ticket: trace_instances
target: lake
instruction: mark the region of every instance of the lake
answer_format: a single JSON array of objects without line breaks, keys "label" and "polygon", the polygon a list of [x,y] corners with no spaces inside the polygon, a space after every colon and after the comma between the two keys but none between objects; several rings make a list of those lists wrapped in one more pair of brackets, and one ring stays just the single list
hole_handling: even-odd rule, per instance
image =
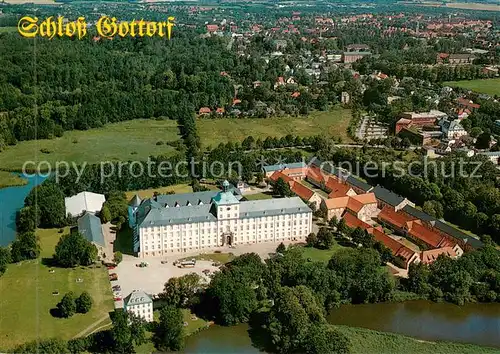
[{"label": "lake", "polygon": [[25,198],[33,188],[43,182],[46,177],[37,176],[25,177],[28,181],[27,185],[10,187],[0,189],[0,246],[5,246],[15,239],[16,233],[16,225],[15,223],[17,211],[21,209],[24,205],[24,200]]},{"label": "lake", "polygon": [[392,332],[406,335],[426,340],[438,340],[460,342],[489,346],[500,347],[500,304],[470,304],[459,306],[448,303],[437,303],[426,301],[410,301],[399,303],[388,303],[353,305],[346,305],[332,311],[327,318],[330,323],[367,328],[379,331]]},{"label": "lake", "polygon": [[[366,328],[374,330],[397,333],[425,340],[437,340],[469,343],[487,346],[500,347],[500,304],[469,304],[461,307],[447,303],[435,303],[427,301],[410,301],[401,303],[389,303],[358,305],[346,305],[332,311],[327,318],[330,323],[335,324]],[[188,338],[185,349],[185,353],[259,353],[257,349],[253,347],[247,332],[249,327],[243,324],[238,326],[228,327],[214,326]]]}]

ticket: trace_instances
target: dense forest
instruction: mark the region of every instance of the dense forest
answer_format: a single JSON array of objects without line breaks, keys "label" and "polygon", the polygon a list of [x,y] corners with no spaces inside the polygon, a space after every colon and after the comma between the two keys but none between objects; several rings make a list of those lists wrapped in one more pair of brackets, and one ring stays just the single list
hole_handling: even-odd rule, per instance
[{"label": "dense forest", "polygon": [[99,127],[107,123],[140,118],[166,117],[175,120],[178,108],[188,104],[192,107],[225,105],[232,101],[234,90],[231,83],[227,78],[220,75],[221,71],[234,66],[234,56],[226,50],[224,40],[216,38],[210,39],[200,39],[189,34],[177,33],[176,40],[168,41],[156,39],[106,41],[97,43],[89,39],[80,41],[62,40],[38,40],[35,47],[33,42],[13,35],[0,35],[0,41],[3,47],[0,62],[0,112],[4,112],[0,121],[0,145],[14,143],[19,140],[59,136],[66,130]]}]

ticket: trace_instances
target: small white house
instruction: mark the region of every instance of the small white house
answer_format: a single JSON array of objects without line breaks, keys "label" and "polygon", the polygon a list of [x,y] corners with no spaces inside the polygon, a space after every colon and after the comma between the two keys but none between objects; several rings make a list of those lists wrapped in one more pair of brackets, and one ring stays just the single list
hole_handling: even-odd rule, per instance
[{"label": "small white house", "polygon": [[148,322],[153,322],[153,301],[151,296],[140,290],[135,290],[124,299],[124,307],[125,311],[135,314],[136,316],[141,317]]},{"label": "small white house", "polygon": [[86,212],[95,213],[99,212],[102,208],[102,206],[105,201],[105,196],[101,194],[98,194],[90,192],[82,192],[71,197],[65,198],[66,216],[79,216]]},{"label": "small white house", "polygon": [[449,139],[454,139],[462,137],[467,135],[467,133],[460,123],[459,120],[447,121],[449,120],[444,120],[441,126],[443,134],[443,136]]}]

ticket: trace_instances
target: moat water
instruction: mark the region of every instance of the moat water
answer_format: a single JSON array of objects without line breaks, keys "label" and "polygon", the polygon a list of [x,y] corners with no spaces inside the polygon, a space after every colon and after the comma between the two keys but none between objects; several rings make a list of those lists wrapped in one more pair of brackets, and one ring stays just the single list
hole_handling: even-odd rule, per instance
[{"label": "moat water", "polygon": [[32,177],[26,177],[27,183],[26,185],[3,188],[0,189],[0,246],[6,246],[15,239],[16,233],[16,217],[17,211],[21,209],[24,205],[24,200],[31,190],[36,186],[43,182],[46,178],[37,175]]},{"label": "moat water", "polygon": [[[359,305],[346,305],[332,311],[327,317],[329,322],[333,324],[345,325],[401,334],[424,340],[461,342],[500,348],[500,304],[470,304],[463,306],[458,306],[446,303],[436,303],[425,301],[410,301],[399,303],[390,303]],[[252,342],[248,334],[249,327],[245,324],[231,327],[214,326],[188,338],[185,349],[185,353],[259,353],[258,349],[252,346]]]}]

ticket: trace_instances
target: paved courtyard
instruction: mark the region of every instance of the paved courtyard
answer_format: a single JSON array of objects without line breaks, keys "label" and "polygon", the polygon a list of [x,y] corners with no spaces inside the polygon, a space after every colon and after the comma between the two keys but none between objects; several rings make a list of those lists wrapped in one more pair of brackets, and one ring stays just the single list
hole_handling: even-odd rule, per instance
[{"label": "paved courtyard", "polygon": [[[179,277],[194,272],[198,274],[207,282],[211,279],[202,272],[207,268],[211,272],[217,271],[218,267],[213,266],[211,261],[204,261],[198,260],[193,268],[179,268],[173,265],[174,260],[186,258],[200,254],[204,252],[197,252],[195,253],[188,253],[178,254],[166,257],[153,257],[139,258],[128,255],[123,255],[123,260],[115,269],[109,270],[109,273],[116,273],[119,280],[111,282],[111,286],[120,285],[121,289],[119,297],[124,298],[134,290],[142,290],[149,294],[155,295],[162,292],[165,284],[170,278]],[[255,252],[264,259],[269,257],[269,253],[273,253],[278,245],[274,243],[261,243],[263,244],[242,245],[234,248],[224,247],[207,251],[205,253],[212,253],[216,250],[222,253],[232,253],[237,256],[246,253]],[[147,262],[148,266],[143,268],[135,266],[143,262]],[[114,305],[118,307],[123,307],[123,302],[119,301]],[[168,261],[163,265],[161,261]]]}]

